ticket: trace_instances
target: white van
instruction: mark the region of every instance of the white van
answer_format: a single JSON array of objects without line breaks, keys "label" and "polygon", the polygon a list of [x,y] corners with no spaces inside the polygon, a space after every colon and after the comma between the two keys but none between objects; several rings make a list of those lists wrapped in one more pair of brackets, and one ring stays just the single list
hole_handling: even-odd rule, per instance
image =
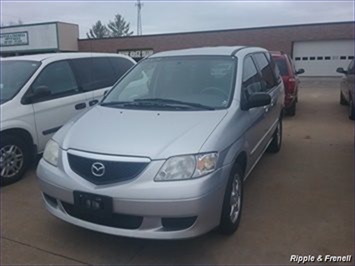
[{"label": "white van", "polygon": [[20,179],[36,154],[42,153],[47,142],[56,131],[72,117],[87,110],[99,102],[102,97],[111,87],[119,79],[135,64],[134,60],[123,55],[94,53],[64,53],[60,54],[44,54],[6,58],[1,60],[0,101],[1,122],[0,149],[0,168],[1,184],[10,184]]}]

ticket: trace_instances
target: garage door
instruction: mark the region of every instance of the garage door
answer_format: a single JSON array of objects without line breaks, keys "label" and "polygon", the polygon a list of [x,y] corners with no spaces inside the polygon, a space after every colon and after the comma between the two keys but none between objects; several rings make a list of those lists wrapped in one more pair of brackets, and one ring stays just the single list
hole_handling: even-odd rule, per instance
[{"label": "garage door", "polygon": [[341,76],[341,74],[337,73],[336,70],[339,66],[340,67],[346,68],[350,62],[354,57],[354,40],[336,40],[332,41],[313,41],[295,42],[293,48],[293,58],[295,62],[296,69],[303,68],[306,72],[301,76]]}]

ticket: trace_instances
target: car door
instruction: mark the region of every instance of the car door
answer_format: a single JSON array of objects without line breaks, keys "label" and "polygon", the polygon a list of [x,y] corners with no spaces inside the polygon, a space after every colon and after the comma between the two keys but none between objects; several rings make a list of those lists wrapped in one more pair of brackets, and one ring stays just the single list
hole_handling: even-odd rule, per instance
[{"label": "car door", "polygon": [[74,116],[86,110],[87,106],[88,94],[83,92],[80,88],[68,61],[64,60],[51,63],[43,69],[31,86],[30,91],[34,91],[38,88],[46,88],[50,91],[49,95],[42,97],[39,96],[32,98],[31,102],[33,106],[36,128],[38,139],[38,151],[41,152],[43,150],[46,143],[56,131]]},{"label": "car door", "polygon": [[263,91],[268,93],[271,97],[271,101],[270,105],[264,107],[266,119],[265,120],[266,124],[265,127],[266,141],[265,145],[268,143],[274,132],[281,113],[282,107],[283,93],[283,88],[281,78],[275,71],[275,66],[273,62],[269,53],[257,53],[252,55],[255,60],[261,76],[263,85]]},{"label": "car door", "polygon": [[[257,107],[249,109],[244,114],[248,116],[249,126],[246,132],[246,140],[248,144],[249,148],[250,165],[254,165],[262,153],[266,145],[265,141],[265,135],[267,128],[265,107]],[[242,91],[242,103],[247,102],[249,97],[253,94],[259,93],[263,92],[264,88],[260,74],[251,55],[249,55],[244,59],[243,68]]]}]

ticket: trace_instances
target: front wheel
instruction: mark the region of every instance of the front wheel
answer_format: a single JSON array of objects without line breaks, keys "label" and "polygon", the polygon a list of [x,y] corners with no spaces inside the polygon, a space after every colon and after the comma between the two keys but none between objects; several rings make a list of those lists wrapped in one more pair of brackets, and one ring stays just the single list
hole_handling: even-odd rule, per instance
[{"label": "front wheel", "polygon": [[243,198],[243,172],[241,167],[237,163],[233,169],[228,182],[224,198],[219,230],[223,234],[230,235],[236,231],[239,225],[241,217]]},{"label": "front wheel", "polygon": [[28,148],[26,144],[20,139],[16,137],[5,135],[1,135],[0,146],[0,185],[7,185],[13,183],[17,181],[22,177],[29,165],[30,159],[30,153]]},{"label": "front wheel", "polygon": [[281,148],[282,142],[282,121],[281,117],[280,117],[275,131],[273,135],[273,138],[268,148],[267,149],[268,152],[275,153],[279,152]]}]

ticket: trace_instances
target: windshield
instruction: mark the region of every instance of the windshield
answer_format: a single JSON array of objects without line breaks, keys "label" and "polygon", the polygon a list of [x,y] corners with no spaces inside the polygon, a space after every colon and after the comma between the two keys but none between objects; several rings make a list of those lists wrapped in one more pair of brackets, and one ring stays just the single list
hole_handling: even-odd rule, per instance
[{"label": "windshield", "polygon": [[22,87],[28,80],[36,70],[37,70],[41,63],[34,61],[22,61],[18,60],[10,61],[1,61],[0,88],[0,99],[2,103],[13,98]]},{"label": "windshield", "polygon": [[153,58],[145,60],[137,65],[134,69],[115,86],[103,101],[102,105],[107,106],[114,106],[126,108],[147,109],[165,109],[172,108],[184,110],[199,109],[204,109],[208,110],[225,108],[229,106],[232,95],[235,73],[236,60],[228,56],[180,56],[178,57],[173,57]]}]

